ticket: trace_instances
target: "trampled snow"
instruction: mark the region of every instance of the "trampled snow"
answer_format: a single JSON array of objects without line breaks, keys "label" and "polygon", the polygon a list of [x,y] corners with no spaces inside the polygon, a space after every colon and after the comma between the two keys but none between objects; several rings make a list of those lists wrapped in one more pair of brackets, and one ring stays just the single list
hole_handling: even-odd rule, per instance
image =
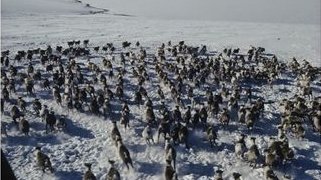
[{"label": "trampled snow", "polygon": [[[68,0],[32,0],[28,1],[20,0],[2,0],[1,35],[1,49],[13,52],[41,47],[63,45],[67,48],[66,41],[90,39],[90,47],[104,45],[108,42],[113,42],[118,48],[124,40],[134,42],[139,40],[144,47],[149,47],[148,53],[155,54],[155,48],[170,40],[177,42],[184,39],[187,44],[196,45],[207,45],[210,51],[221,51],[225,48],[241,47],[241,52],[245,52],[251,45],[265,47],[267,51],[277,55],[283,62],[295,57],[300,61],[305,59],[317,66],[321,67],[320,54],[320,25],[302,24],[263,23],[183,20],[151,19],[146,17],[132,16],[123,16],[121,12],[114,11],[113,8],[86,7],[84,3]],[[51,91],[42,90],[37,84],[37,96],[58,114],[65,114],[69,118],[67,131],[50,134],[45,134],[44,123],[31,113],[26,116],[31,126],[30,136],[24,136],[12,125],[8,124],[8,137],[1,136],[1,145],[18,179],[81,179],[86,169],[83,163],[88,162],[93,164],[93,172],[98,179],[105,179],[109,166],[108,159],[114,159],[123,179],[163,179],[165,163],[164,158],[164,142],[154,145],[148,146],[140,135],[144,128],[141,122],[145,112],[145,108],[130,104],[131,113],[133,117],[130,123],[131,127],[126,131],[119,125],[124,142],[131,154],[134,164],[134,169],[128,171],[121,162],[110,135],[113,119],[94,116],[89,113],[70,112],[56,104],[51,95]],[[203,131],[193,131],[191,138],[192,146],[189,150],[182,146],[176,146],[178,154],[177,161],[179,179],[213,179],[214,169],[224,169],[224,178],[231,179],[234,171],[242,174],[243,179],[263,179],[263,168],[254,169],[234,155],[234,144],[236,137],[245,129],[237,130],[237,123],[231,123],[230,128],[218,128],[218,147],[211,149],[205,139]],[[321,179],[321,154],[320,135],[315,134],[309,126],[307,136],[302,140],[289,136],[290,146],[295,149],[296,158],[291,165],[276,173],[282,178],[285,171],[295,179]],[[272,124],[270,129],[266,129],[261,121],[251,135],[257,137],[257,141],[260,151],[266,148],[269,137],[277,134],[274,112],[279,111],[276,105],[268,104],[264,116]],[[37,169],[33,154],[35,146],[42,146],[43,151],[49,155],[56,171],[52,174],[44,173]],[[286,86],[290,92],[286,93],[278,93],[264,86],[259,88],[258,95],[262,95],[273,101],[293,96],[298,88],[292,83]],[[1,122],[12,123],[8,113],[12,105],[7,104],[5,115],[1,115]],[[147,89],[151,94],[152,100],[156,99],[156,85],[148,82]],[[314,83],[315,96],[320,96],[321,87]],[[136,82],[130,75],[124,78],[134,86]],[[132,89],[125,89],[125,94],[132,97],[134,93]],[[25,96],[25,92],[18,90],[15,99],[20,95]],[[33,101],[34,97],[26,97],[27,102]],[[116,101],[113,106],[119,109],[120,104]],[[198,91],[197,93],[204,95],[204,91]],[[175,105],[170,103],[170,110]],[[110,10],[105,12],[103,8]]]}]

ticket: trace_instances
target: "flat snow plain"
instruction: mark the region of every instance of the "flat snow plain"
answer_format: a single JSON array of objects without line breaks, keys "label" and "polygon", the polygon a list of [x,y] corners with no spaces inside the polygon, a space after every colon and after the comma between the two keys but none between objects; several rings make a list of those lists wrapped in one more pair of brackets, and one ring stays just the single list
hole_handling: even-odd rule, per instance
[{"label": "flat snow plain", "polygon": [[[320,25],[292,24],[197,21],[189,20],[170,20],[152,19],[114,12],[112,7],[86,7],[84,3],[66,0],[32,0],[28,1],[18,0],[2,0],[1,35],[1,49],[13,52],[41,47],[61,45],[66,46],[67,41],[90,39],[90,46],[100,46],[112,41],[118,48],[125,39],[132,42],[139,41],[145,47],[150,47],[147,53],[155,53],[155,48],[168,41],[177,42],[182,40],[191,45],[207,45],[210,51],[221,51],[227,47],[240,47],[243,53],[252,45],[265,47],[267,51],[277,55],[282,61],[287,61],[294,57],[300,60],[306,59],[316,66],[321,66],[320,55]],[[98,179],[105,179],[106,174],[109,167],[108,158],[114,159],[123,179],[163,179],[163,170],[165,166],[163,148],[165,143],[147,146],[141,136],[143,128],[141,121],[145,110],[134,105],[129,105],[133,116],[131,128],[125,132],[124,128],[119,126],[125,144],[131,153],[134,164],[134,169],[129,171],[121,163],[110,136],[111,126],[110,118],[106,120],[86,113],[69,112],[55,103],[51,96],[51,91],[37,91],[37,97],[41,97],[41,102],[54,109],[57,114],[66,114],[72,123],[66,132],[51,134],[46,134],[40,118],[35,117],[31,114],[26,117],[31,124],[31,132],[29,137],[25,137],[13,126],[9,125],[8,137],[1,136],[1,145],[18,179],[80,179],[85,171],[84,162],[93,162],[93,171]],[[177,168],[179,179],[213,179],[214,169],[220,168],[224,170],[224,178],[231,179],[234,171],[241,172],[243,179],[263,179],[263,168],[252,169],[247,163],[241,161],[235,156],[233,143],[243,129],[237,129],[237,123],[233,122],[228,129],[218,128],[219,144],[217,148],[212,149],[201,139],[205,138],[203,132],[193,132],[191,138],[192,146],[188,151],[182,146],[178,146]],[[307,136],[302,140],[289,136],[290,146],[295,149],[296,157],[291,166],[276,172],[282,178],[284,170],[295,179],[321,179],[321,153],[320,136],[312,132],[312,128],[307,128]],[[277,134],[275,112],[278,112],[278,107],[273,105],[266,105],[265,121],[271,121],[272,126],[268,129],[259,123],[251,135],[257,137],[258,145],[261,151],[266,147],[268,138]],[[36,170],[33,152],[36,145],[41,145],[45,153],[49,155],[56,171],[53,175]],[[276,86],[272,91],[264,86],[258,88],[258,95],[262,95],[273,101],[292,97],[297,90],[296,86],[292,83],[286,85],[290,92],[286,93],[275,93],[280,87]],[[153,100],[157,99],[155,84],[151,83],[146,86]],[[134,92],[129,85],[124,94],[132,97]],[[2,122],[11,122],[10,117],[5,114],[0,117]],[[13,97],[24,96],[24,92],[19,90]],[[316,96],[320,94],[321,88],[315,84]],[[10,111],[11,105],[7,105],[4,110]],[[173,108],[174,104],[169,100],[169,108]],[[195,91],[203,96],[204,91]],[[27,102],[34,99],[26,97]],[[119,103],[115,102],[114,106],[118,107]],[[131,76],[125,79],[131,81]],[[132,84],[138,83],[133,80]]]}]

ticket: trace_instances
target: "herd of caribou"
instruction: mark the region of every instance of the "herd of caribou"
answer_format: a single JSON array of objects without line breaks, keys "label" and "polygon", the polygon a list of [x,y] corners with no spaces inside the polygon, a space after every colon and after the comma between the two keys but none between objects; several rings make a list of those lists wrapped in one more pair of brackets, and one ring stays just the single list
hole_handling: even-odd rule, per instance
[{"label": "herd of caribou", "polygon": [[[47,134],[62,131],[67,128],[66,115],[58,114],[37,96],[37,91],[43,91],[47,93],[48,97],[52,97],[58,105],[66,108],[66,114],[71,111],[82,113],[90,113],[94,116],[111,119],[113,126],[110,136],[114,142],[121,159],[128,169],[134,166],[128,149],[122,141],[123,137],[118,128],[117,123],[123,125],[125,129],[130,128],[131,113],[130,106],[137,106],[145,108],[145,115],[141,123],[144,128],[141,136],[149,146],[164,140],[165,144],[165,180],[178,179],[176,168],[177,145],[182,144],[188,148],[194,145],[189,139],[193,131],[199,130],[205,133],[210,147],[217,147],[218,127],[227,128],[231,122],[248,129],[250,133],[259,121],[268,126],[270,122],[264,118],[266,104],[273,103],[279,113],[278,120],[278,136],[271,137],[268,148],[260,151],[253,137],[248,137],[247,133],[242,133],[235,143],[235,155],[242,160],[249,162],[250,166],[264,165],[266,179],[278,179],[273,170],[294,158],[294,150],[289,147],[287,136],[292,135],[298,138],[304,138],[306,129],[313,129],[317,133],[321,134],[321,104],[320,89],[321,67],[313,67],[308,61],[298,61],[294,58],[288,63],[280,61],[275,55],[266,53],[263,47],[251,47],[247,52],[242,54],[239,49],[226,48],[221,53],[208,51],[206,46],[196,47],[187,45],[184,41],[174,44],[170,41],[157,48],[155,54],[148,54],[145,48],[138,41],[134,45],[126,41],[122,43],[122,47],[115,47],[112,42],[100,47],[89,46],[89,40],[68,42],[66,47],[60,46],[34,49],[13,53],[8,50],[1,53],[1,108],[2,116],[10,116],[19,130],[27,136],[31,127],[27,118],[30,113],[44,120]],[[298,90],[294,96],[282,99],[278,102],[266,101],[267,97],[255,93],[259,87],[272,88],[285,76],[292,77]],[[35,147],[36,159],[42,171],[54,171],[52,164],[48,155],[41,151],[41,147]],[[120,179],[121,175],[115,166],[115,160],[108,160],[111,166],[105,179],[112,180]],[[88,168],[83,177],[84,180],[97,179],[91,170],[91,163],[85,163]],[[115,109],[111,102],[121,105],[120,116],[119,120],[115,120]],[[214,174],[214,179],[223,179],[223,169],[217,169]],[[7,135],[7,123],[1,122],[2,134]],[[134,93],[127,93],[126,84],[134,87]],[[233,172],[234,179],[240,179],[241,173]],[[252,146],[246,147],[246,137],[251,140]],[[153,91],[147,89],[148,85],[153,85]],[[157,131],[157,140],[154,140],[154,131]],[[25,96],[34,101],[27,102]],[[312,84],[318,87],[314,91]],[[12,107],[9,111],[3,107]],[[130,77],[130,81],[124,81]]]}]

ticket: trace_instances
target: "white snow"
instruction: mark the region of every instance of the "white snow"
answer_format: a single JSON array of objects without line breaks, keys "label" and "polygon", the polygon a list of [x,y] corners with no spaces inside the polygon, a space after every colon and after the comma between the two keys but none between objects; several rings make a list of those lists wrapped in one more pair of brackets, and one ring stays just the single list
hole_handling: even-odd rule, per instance
[{"label": "white snow", "polygon": [[[39,45],[52,44],[59,44],[68,40],[79,39],[90,39],[93,44],[103,44],[109,41],[119,43],[125,40],[139,40],[148,46],[153,45],[157,45],[161,42],[170,40],[177,41],[184,39],[189,43],[198,45],[205,44],[214,50],[220,50],[226,47],[239,47],[242,49],[248,49],[250,45],[255,46],[261,46],[267,48],[284,59],[288,59],[295,57],[298,59],[305,59],[320,67],[320,53],[321,49],[320,40],[320,24],[297,24],[234,22],[210,21],[150,19],[146,17],[136,17],[120,16],[111,9],[111,12],[107,14],[89,14],[85,8],[82,15],[72,14],[73,11],[64,11],[64,13],[52,15],[49,13],[27,16],[23,15],[19,16],[20,11],[14,11],[10,10],[7,15],[6,9],[14,9],[9,7],[16,5],[8,0],[3,0],[2,27],[2,49],[15,48],[17,49],[38,47]],[[81,4],[63,0],[59,0],[60,4],[65,1],[66,7],[74,3],[76,11],[82,8]],[[26,6],[26,12],[38,12],[31,6]],[[47,1],[45,0],[36,0],[39,1]]]},{"label": "white snow", "polygon": [[[41,47],[61,45],[67,46],[66,41],[90,39],[90,47],[103,45],[112,41],[119,49],[123,40],[134,42],[139,40],[144,47],[149,47],[147,53],[154,54],[156,47],[170,40],[177,42],[184,39],[187,44],[196,45],[206,44],[210,51],[221,51],[226,47],[241,47],[241,52],[245,52],[251,45],[265,47],[267,51],[277,55],[280,60],[287,61],[295,56],[299,61],[306,59],[316,66],[321,66],[320,47],[320,24],[297,24],[234,22],[194,20],[169,20],[135,16],[123,16],[111,7],[88,7],[83,3],[77,3],[71,0],[2,0],[1,15],[1,50],[9,50],[13,52]],[[86,169],[83,164],[87,162],[93,163],[92,170],[98,179],[105,179],[109,166],[108,159],[116,160],[116,166],[119,170],[123,179],[163,179],[163,172],[165,167],[164,154],[164,144],[162,140],[159,144],[147,146],[144,139],[141,135],[144,127],[141,122],[146,109],[130,104],[131,113],[134,117],[130,121],[130,128],[126,132],[122,126],[118,126],[123,137],[124,143],[130,151],[134,164],[134,169],[129,171],[122,164],[110,135],[112,125],[110,120],[94,116],[89,113],[69,112],[55,103],[51,96],[51,91],[42,90],[36,85],[37,96],[41,98],[41,102],[54,109],[57,114],[65,114],[69,118],[67,131],[50,134],[45,134],[44,125],[41,119],[31,114],[27,114],[26,118],[31,124],[31,136],[25,137],[12,124],[8,125],[8,137],[1,136],[1,145],[18,179],[81,179]],[[200,131],[194,131],[191,136],[192,147],[188,150],[181,146],[177,146],[177,167],[179,179],[213,179],[214,169],[224,169],[223,178],[231,179],[234,171],[241,172],[243,179],[263,179],[263,168],[253,169],[246,163],[239,160],[234,154],[234,142],[236,138],[244,128],[237,130],[237,123],[232,123],[227,129],[219,128],[218,135],[218,147],[211,149],[205,139],[204,133]],[[296,179],[319,179],[321,172],[321,151],[320,136],[316,134],[309,128],[306,138],[299,140],[293,137],[289,137],[290,144],[295,150],[297,159],[285,170]],[[279,111],[277,106],[268,104],[265,113],[266,120],[272,122],[273,126],[267,130],[262,121],[251,135],[257,137],[258,146],[261,151],[266,147],[269,136],[276,136],[277,131],[274,113]],[[54,174],[44,173],[36,169],[33,152],[36,145],[42,146],[43,151],[48,154],[56,171]],[[258,95],[263,95],[270,100],[278,100],[292,97],[298,89],[294,84],[285,85],[291,92],[277,94],[276,90],[272,90],[266,87],[259,87]],[[152,98],[156,99],[156,84],[148,82],[146,87]],[[6,113],[1,116],[1,122],[11,123],[11,119],[7,114],[12,106],[7,103],[5,107]],[[126,75],[128,86],[137,83],[131,76]],[[320,86],[313,84],[316,96],[320,95]],[[125,89],[125,95],[133,96],[133,89]],[[21,95],[26,96],[21,89],[14,97]],[[114,101],[113,106],[119,108],[119,101]],[[25,97],[26,101],[31,102],[33,98]],[[196,91],[200,94],[205,94],[204,91]],[[170,110],[174,104],[170,101]],[[98,57],[94,62],[101,62]],[[276,172],[281,177],[283,172]],[[35,67],[43,69],[40,64]],[[161,102],[152,101],[157,105]],[[86,58],[79,61],[86,62]],[[111,11],[102,11],[105,8]],[[91,12],[102,12],[97,14]],[[157,78],[153,77],[156,82]]]},{"label": "white snow", "polygon": [[190,0],[129,0],[84,0],[82,1],[97,7],[102,7],[116,11],[121,13],[130,14],[142,17],[146,17],[156,19],[164,19],[171,20],[169,19],[202,20],[229,21],[263,22],[278,23],[290,23],[313,24],[319,24],[321,19],[320,11],[321,5],[319,0],[310,0],[306,1],[298,0],[237,0],[239,1],[231,0],[204,0],[200,1]]},{"label": "white snow", "polygon": [[3,17],[22,16],[29,16],[46,15],[50,14],[51,16],[65,14],[73,14],[88,13],[90,12],[90,8],[84,6],[86,5],[76,2],[76,0],[27,0],[29,1],[23,0],[3,0],[2,3],[2,11],[1,13]]}]

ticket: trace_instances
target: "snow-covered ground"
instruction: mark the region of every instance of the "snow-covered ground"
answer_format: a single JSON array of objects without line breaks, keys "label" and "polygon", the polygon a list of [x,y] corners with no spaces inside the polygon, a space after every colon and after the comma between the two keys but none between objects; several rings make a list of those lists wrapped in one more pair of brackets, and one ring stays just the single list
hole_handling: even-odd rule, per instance
[{"label": "snow-covered ground", "polygon": [[[121,50],[121,42],[127,40],[131,42],[141,41],[142,46],[148,47],[147,54],[155,54],[156,47],[170,40],[176,42],[183,40],[190,45],[207,45],[210,51],[221,51],[225,48],[233,48],[240,47],[242,52],[246,52],[251,45],[265,47],[268,52],[275,54],[283,61],[288,61],[294,56],[300,61],[306,59],[316,66],[321,66],[320,50],[320,24],[304,24],[258,23],[188,20],[152,19],[116,11],[111,7],[86,7],[84,3],[68,0],[32,0],[28,1],[20,0],[2,0],[1,19],[1,51],[9,49],[13,53],[19,50],[26,50],[41,47],[61,45],[67,48],[67,41],[90,39],[90,47],[103,45],[109,42],[113,42],[117,48]],[[125,144],[131,153],[135,169],[128,171],[121,162],[110,136],[112,124],[110,120],[118,116],[105,119],[87,113],[69,112],[56,104],[51,95],[51,91],[43,90],[36,84],[36,96],[58,114],[65,114],[69,118],[67,131],[53,134],[45,134],[44,123],[30,112],[25,118],[31,123],[31,135],[26,137],[16,129],[14,125],[8,124],[8,137],[1,136],[1,145],[18,179],[80,179],[85,171],[84,162],[93,163],[93,171],[98,179],[104,179],[109,168],[108,159],[114,159],[123,179],[163,179],[163,173],[165,165],[164,156],[164,143],[148,146],[141,136],[143,125],[142,120],[146,108],[130,105],[132,117],[129,130],[125,131],[123,127],[119,126]],[[212,179],[215,169],[224,169],[224,178],[232,178],[232,172],[238,172],[242,174],[243,179],[263,179],[263,168],[252,169],[247,163],[240,160],[234,155],[234,141],[239,134],[247,130],[233,121],[230,126],[225,129],[218,126],[218,147],[211,149],[205,141],[203,131],[194,131],[191,136],[192,147],[186,150],[183,146],[177,146],[177,170],[179,179]],[[311,127],[306,126],[306,137],[301,141],[289,135],[290,147],[294,148],[296,159],[285,169],[279,169],[276,173],[281,177],[285,171],[294,179],[321,179],[321,154],[320,135],[313,133]],[[280,108],[275,104],[267,104],[263,121],[258,123],[250,135],[257,137],[257,141],[261,154],[266,147],[269,137],[277,135],[276,123]],[[264,96],[267,100],[278,101],[284,98],[290,98],[298,91],[291,77],[283,77],[291,83],[284,85],[276,85],[275,89],[270,89],[265,86],[257,86],[256,96]],[[49,155],[56,171],[52,174],[36,170],[33,152],[36,145],[43,147],[43,151]],[[156,89],[157,79],[152,65],[148,65],[152,80],[145,85],[155,105],[159,105]],[[134,91],[131,87],[136,87],[137,81],[130,73],[125,76],[125,94],[129,97],[133,97]],[[1,116],[1,122],[12,123],[8,114],[13,104],[6,103],[5,109],[6,113]],[[22,88],[12,97],[25,96],[26,102],[31,102],[35,97],[27,97]],[[321,90],[320,83],[313,83],[314,95],[319,97]],[[115,100],[112,104],[117,114],[121,103]],[[167,97],[168,107],[173,110],[174,103]],[[290,90],[285,93],[278,90],[285,86]],[[271,122],[271,127],[266,129],[264,122]],[[206,93],[202,90],[195,90],[197,94],[202,95]],[[92,60],[100,64],[101,59],[97,58]],[[93,54],[100,58],[102,52]],[[35,65],[36,68],[45,69],[40,65]],[[22,69],[28,64],[19,64]],[[217,123],[215,119],[210,117],[210,121]],[[79,62],[86,62],[86,59],[80,59]],[[131,72],[130,66],[125,69]],[[169,89],[164,88],[168,95]],[[122,65],[115,63],[116,67]]]},{"label": "snow-covered ground", "polygon": [[[78,39],[90,39],[93,44],[103,44],[107,42],[112,42],[119,43],[125,40],[133,41],[138,39],[148,46],[153,45],[159,45],[161,42],[171,40],[175,41],[184,40],[191,44],[199,45],[204,43],[214,50],[220,50],[226,47],[239,47],[244,49],[248,49],[250,45],[265,47],[286,60],[295,56],[299,59],[305,59],[320,67],[320,24],[288,24],[274,23],[228,22],[185,20],[151,19],[147,17],[140,17],[124,16],[107,7],[103,7],[111,11],[104,14],[90,14],[89,12],[95,10],[90,8],[84,8],[84,4],[72,2],[65,0],[59,0],[54,4],[60,10],[53,14],[45,12],[54,5],[43,3],[45,11],[37,10],[39,8],[29,8],[29,12],[42,12],[37,15],[35,14],[25,15],[24,11],[18,11],[10,7],[27,1],[17,0],[11,1],[7,0],[2,0],[2,49],[26,49],[48,44],[60,44],[69,40]],[[83,12],[72,11],[60,7],[63,1],[67,7],[74,3],[75,10],[83,9]],[[34,1],[48,1],[46,0],[31,0]],[[16,1],[20,3],[11,3]],[[53,3],[57,1],[49,1]]]}]

